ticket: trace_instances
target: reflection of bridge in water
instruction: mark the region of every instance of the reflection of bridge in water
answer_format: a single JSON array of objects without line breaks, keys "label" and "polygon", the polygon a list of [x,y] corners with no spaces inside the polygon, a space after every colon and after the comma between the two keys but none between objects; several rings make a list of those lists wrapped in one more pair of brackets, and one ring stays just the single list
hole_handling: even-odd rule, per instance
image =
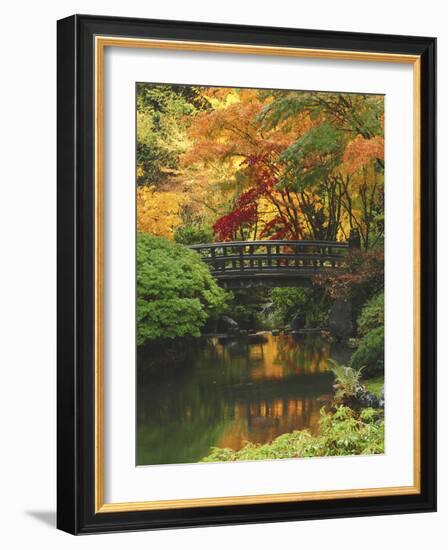
[{"label": "reflection of bridge in water", "polygon": [[248,288],[260,286],[267,287],[290,286],[309,286],[313,276],[330,272],[335,273],[342,272],[346,266],[346,255],[349,249],[357,245],[351,241],[346,242],[326,241],[312,241],[298,240],[294,241],[272,240],[240,241],[192,245],[190,248],[197,251],[210,269],[212,274],[224,288]]},{"label": "reflection of bridge in water", "polygon": [[261,444],[271,441],[283,433],[288,433],[298,430],[307,429],[312,433],[316,433],[320,417],[320,411],[325,402],[323,395],[321,401],[315,397],[304,397],[288,399],[263,400],[259,402],[247,403],[235,403],[233,409],[233,421],[221,436],[216,446],[224,448],[240,449],[248,440],[255,444]]}]

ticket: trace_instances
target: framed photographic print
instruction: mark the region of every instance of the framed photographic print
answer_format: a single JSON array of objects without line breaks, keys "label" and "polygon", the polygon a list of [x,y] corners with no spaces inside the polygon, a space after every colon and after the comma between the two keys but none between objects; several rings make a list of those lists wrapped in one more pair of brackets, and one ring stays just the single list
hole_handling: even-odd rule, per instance
[{"label": "framed photographic print", "polygon": [[58,528],[74,534],[145,529],[434,511],[436,495],[435,432],[435,39],[429,38],[75,15],[58,22]]}]

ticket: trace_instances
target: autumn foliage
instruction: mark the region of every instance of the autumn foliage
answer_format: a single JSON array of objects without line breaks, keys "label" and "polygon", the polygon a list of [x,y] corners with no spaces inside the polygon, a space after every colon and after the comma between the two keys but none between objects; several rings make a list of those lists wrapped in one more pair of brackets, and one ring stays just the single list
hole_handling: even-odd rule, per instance
[{"label": "autumn foliage", "polygon": [[167,191],[157,191],[154,186],[141,186],[137,188],[137,229],[138,231],[172,239],[175,228],[181,224],[181,217],[180,215],[183,203],[183,198],[180,193]]},{"label": "autumn foliage", "polygon": [[360,293],[362,294],[361,298],[369,297],[381,291],[384,287],[384,254],[381,248],[367,251],[352,251],[348,257],[347,262],[347,268],[345,272],[340,274],[324,273],[315,276],[313,281],[315,286],[323,288],[326,294],[333,299],[346,299],[355,297]]},{"label": "autumn foliage", "polygon": [[352,228],[358,228],[363,248],[368,249],[381,244],[384,232],[384,136],[384,97],[373,95],[156,85],[141,85],[138,91],[137,136],[138,140],[137,191],[137,221],[139,230],[172,239],[176,229],[187,227],[212,228],[216,241],[279,239],[347,240]]}]

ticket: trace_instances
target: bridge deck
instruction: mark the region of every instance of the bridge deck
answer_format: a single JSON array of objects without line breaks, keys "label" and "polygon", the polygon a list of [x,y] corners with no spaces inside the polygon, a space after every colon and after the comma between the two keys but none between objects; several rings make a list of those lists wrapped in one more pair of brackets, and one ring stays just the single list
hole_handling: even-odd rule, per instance
[{"label": "bridge deck", "polygon": [[345,257],[349,248],[348,243],[329,241],[234,241],[228,242],[193,245],[189,248],[197,251],[208,266],[215,277],[226,286],[231,287],[244,285],[250,281],[275,287],[277,282],[288,286],[302,284],[304,280],[309,280],[314,276],[325,271],[339,272],[346,267]]}]

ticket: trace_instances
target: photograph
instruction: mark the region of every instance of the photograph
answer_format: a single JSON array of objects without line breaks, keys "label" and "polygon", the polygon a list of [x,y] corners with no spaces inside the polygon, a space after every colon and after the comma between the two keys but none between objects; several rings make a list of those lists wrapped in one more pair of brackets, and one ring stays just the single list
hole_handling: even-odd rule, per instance
[{"label": "photograph", "polygon": [[385,454],[385,370],[384,357],[385,95],[328,90],[297,90],[224,87],[189,84],[139,82],[135,83],[136,304],[136,466]]}]

